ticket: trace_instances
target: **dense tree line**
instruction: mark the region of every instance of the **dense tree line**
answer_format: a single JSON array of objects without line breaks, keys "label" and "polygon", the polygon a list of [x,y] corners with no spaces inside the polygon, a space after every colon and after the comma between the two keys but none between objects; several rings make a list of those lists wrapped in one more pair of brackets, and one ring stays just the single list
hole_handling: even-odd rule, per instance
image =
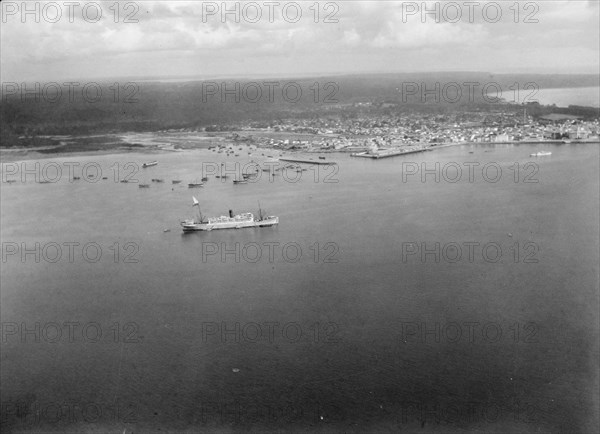
[{"label": "dense tree line", "polygon": [[[521,104],[491,103],[478,91],[457,101],[440,92],[448,85],[465,89],[462,83],[470,83],[472,89],[481,89],[485,83],[494,82],[508,90],[516,82],[535,82],[542,87],[573,85],[574,77],[562,76],[493,75],[482,73],[425,74],[394,74],[307,78],[274,80],[216,81],[200,81],[184,83],[164,83],[152,82],[120,84],[108,83],[95,84],[91,95],[63,86],[59,94],[56,90],[24,95],[14,88],[2,95],[0,126],[2,130],[0,137],[2,146],[24,145],[38,143],[33,137],[48,135],[79,135],[189,128],[213,131],[229,131],[231,125],[244,121],[269,124],[275,119],[315,119],[333,115],[347,119],[357,118],[363,115],[417,113],[436,115],[447,115],[464,111],[483,112],[522,110]],[[561,108],[527,104],[528,114],[538,116],[557,112],[590,118],[598,118],[598,109],[574,106]],[[578,76],[577,85],[597,85],[597,76]]]}]

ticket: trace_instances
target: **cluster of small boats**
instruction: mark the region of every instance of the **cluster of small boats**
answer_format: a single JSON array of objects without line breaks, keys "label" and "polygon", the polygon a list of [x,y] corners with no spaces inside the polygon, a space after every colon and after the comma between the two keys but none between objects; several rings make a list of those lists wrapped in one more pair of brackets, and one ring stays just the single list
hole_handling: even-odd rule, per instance
[{"label": "cluster of small boats", "polygon": [[[82,178],[79,176],[73,176],[73,178],[72,178],[75,182],[75,180],[79,180]],[[89,180],[94,178],[94,175],[88,175]],[[105,176],[104,177],[103,175],[102,180],[106,180],[109,178]]]},{"label": "cluster of small boats", "polygon": [[[228,216],[208,217],[203,216],[200,210],[199,201],[193,196],[193,206],[198,206],[198,218],[185,220],[180,222],[183,232],[208,231],[222,229],[235,229],[255,227],[270,227],[278,224],[280,219],[276,216],[264,216],[259,202],[259,213],[257,218],[253,214],[248,212],[235,215],[231,209]],[[247,184],[249,178],[256,176],[259,172],[258,167],[253,173],[243,174],[241,179],[232,180],[234,185]],[[208,177],[203,177],[200,181],[196,180],[188,184],[189,188],[203,187],[204,182],[208,181]],[[153,161],[142,165],[143,168],[154,166],[159,162]],[[229,177],[221,171],[221,175],[216,175],[217,178],[225,179]],[[144,183],[137,185],[141,188],[149,188],[151,184]],[[153,178],[151,182],[164,183],[164,179]],[[172,180],[173,185],[180,184],[182,180]],[[120,182],[129,182],[125,179]]]},{"label": "cluster of small boats", "polygon": [[[286,166],[273,168],[270,164],[268,167],[262,168],[262,172],[268,172],[272,177],[279,175],[282,170],[292,170],[296,172],[301,172],[309,170],[303,167],[299,164],[287,164]],[[252,172],[241,174],[241,178],[237,177],[233,181],[233,185],[241,185],[248,184],[249,182],[260,174],[261,170],[258,164],[253,159],[250,163],[257,165]],[[188,183],[188,188],[202,188],[209,178],[205,176],[200,179],[196,178],[193,182]],[[223,167],[225,163],[222,163],[220,174],[215,175],[215,178],[222,179],[222,180],[230,178],[230,175],[226,174]],[[226,148],[222,146],[208,148],[212,150],[212,151],[221,152],[226,149],[229,151],[233,148]],[[154,161],[150,162],[144,163],[141,166],[145,168],[157,165],[158,161]],[[175,179],[171,181],[173,185],[181,184],[183,180]],[[164,183],[163,179],[154,178],[150,181],[157,183]],[[139,184],[139,188],[149,188],[150,184],[145,183]],[[273,160],[269,163],[276,163],[278,160]],[[126,183],[129,181],[123,179],[121,182]],[[268,157],[272,159],[273,157],[269,155]]]},{"label": "cluster of small boats", "polygon": [[[235,149],[234,149],[233,145],[226,146],[224,145],[220,145],[216,146],[212,146],[208,148],[213,152],[220,153],[225,153],[227,157],[232,156],[238,157],[241,155],[237,152],[243,150],[243,147],[238,147],[237,151]],[[253,154],[249,151],[248,150],[248,155],[252,155]],[[250,150],[253,148],[249,148]]]},{"label": "cluster of small boats", "polygon": [[[233,180],[233,185],[247,184],[249,179],[250,179],[258,174],[258,168],[254,172],[242,175],[242,179],[237,179]],[[204,176],[200,180],[197,178],[192,182],[188,183],[188,188],[196,188],[203,187],[206,182],[208,181],[208,177]],[[215,175],[215,177],[221,179],[225,179],[229,178],[229,175],[223,173],[219,175]],[[149,162],[142,165],[144,167],[148,167],[159,164],[156,162]],[[162,179],[154,178],[150,181],[157,183],[162,183],[165,181]],[[182,180],[176,179],[171,181],[173,185],[176,185],[182,183]],[[149,188],[150,184],[144,183],[143,184],[139,184],[139,188]],[[127,183],[127,180],[122,180],[121,182]]]},{"label": "cluster of small boats", "polygon": [[[237,157],[241,154],[237,153],[236,153],[232,146],[226,147],[222,145],[215,147],[208,148],[214,152],[220,153],[224,153],[225,152],[227,156],[233,155]],[[237,149],[240,151],[244,148],[240,147]],[[252,153],[248,152],[249,156]]]}]

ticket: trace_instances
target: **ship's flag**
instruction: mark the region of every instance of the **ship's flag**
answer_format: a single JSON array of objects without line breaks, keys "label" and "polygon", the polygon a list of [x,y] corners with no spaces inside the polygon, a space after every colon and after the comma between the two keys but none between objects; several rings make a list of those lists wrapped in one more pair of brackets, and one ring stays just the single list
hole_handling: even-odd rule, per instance
[{"label": "ship's flag", "polygon": [[199,202],[193,195],[193,205],[191,206],[199,206]]}]

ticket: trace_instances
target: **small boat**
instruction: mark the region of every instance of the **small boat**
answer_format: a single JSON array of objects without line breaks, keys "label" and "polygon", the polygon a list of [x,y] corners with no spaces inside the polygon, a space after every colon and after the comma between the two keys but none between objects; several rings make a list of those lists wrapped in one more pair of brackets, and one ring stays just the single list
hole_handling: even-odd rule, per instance
[{"label": "small boat", "polygon": [[249,182],[245,179],[241,179],[243,180],[235,179],[237,180],[233,180],[233,184],[235,185],[242,184],[246,184]]},{"label": "small boat", "polygon": [[323,156],[319,156],[319,159],[323,160],[327,159]]},{"label": "small boat", "polygon": [[139,184],[138,187],[141,188],[148,188],[151,186],[148,184]]},{"label": "small boat", "polygon": [[548,156],[552,154],[551,152],[541,151],[539,152],[530,154],[530,156],[534,157],[544,156]]},{"label": "small boat", "polygon": [[208,181],[208,177],[202,177],[201,181],[204,182]]},{"label": "small boat", "polygon": [[107,177],[102,177],[103,180],[107,180],[109,178]]},{"label": "small boat", "polygon": [[159,163],[156,161],[151,161],[153,162],[144,163],[143,162],[142,167],[145,168],[157,165]]},{"label": "small boat", "polygon": [[203,183],[196,180],[194,182],[190,183],[188,183],[188,187],[190,188],[203,187]]},{"label": "small boat", "polygon": [[178,184],[182,182],[181,180],[172,180],[172,184]]},{"label": "small boat", "polygon": [[162,179],[152,179],[152,182],[162,183],[165,181]]},{"label": "small boat", "polygon": [[80,177],[79,176],[75,176],[74,175],[73,180],[80,180]]},{"label": "small boat", "polygon": [[128,180],[126,179],[124,179],[119,182],[123,183],[128,183]]}]

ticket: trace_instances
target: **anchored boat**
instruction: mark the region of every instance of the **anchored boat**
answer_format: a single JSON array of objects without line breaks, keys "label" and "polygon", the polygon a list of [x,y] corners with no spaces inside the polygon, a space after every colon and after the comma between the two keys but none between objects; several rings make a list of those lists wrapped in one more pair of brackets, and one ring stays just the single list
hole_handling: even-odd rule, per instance
[{"label": "anchored boat", "polygon": [[159,163],[156,161],[152,161],[154,162],[143,163],[142,166],[144,168],[145,168],[157,165]]},{"label": "anchored boat", "polygon": [[188,183],[188,187],[190,188],[203,187],[203,182],[198,181],[198,178],[197,178],[192,182]]},{"label": "anchored boat", "polygon": [[182,228],[184,232],[204,231],[208,231],[220,229],[236,229],[254,227],[267,227],[279,224],[279,218],[276,216],[263,216],[259,203],[259,215],[256,219],[252,213],[243,213],[234,215],[232,210],[229,210],[229,216],[209,217],[203,216],[200,210],[199,203],[197,199],[193,196],[193,206],[198,206],[198,219],[190,219],[181,222]]}]

